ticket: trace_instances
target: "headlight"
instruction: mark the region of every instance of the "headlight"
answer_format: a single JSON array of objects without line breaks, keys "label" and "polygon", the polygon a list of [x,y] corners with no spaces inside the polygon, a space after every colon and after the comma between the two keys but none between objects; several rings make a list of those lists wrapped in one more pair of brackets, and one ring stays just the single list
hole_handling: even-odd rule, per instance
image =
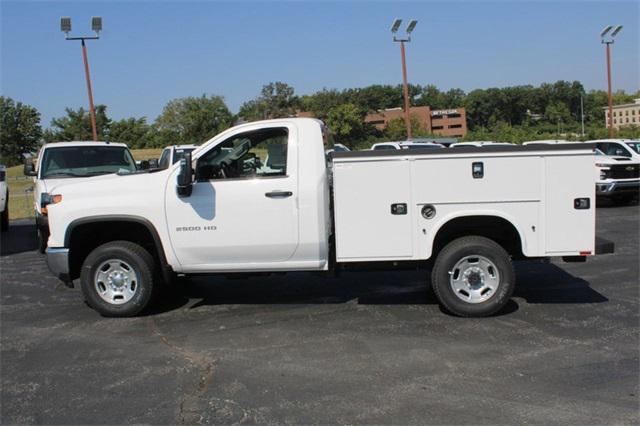
[{"label": "headlight", "polygon": [[61,202],[62,200],[62,195],[58,194],[56,194],[42,193],[40,202],[41,208],[41,213],[43,214],[47,214],[47,206],[50,204],[56,204]]}]

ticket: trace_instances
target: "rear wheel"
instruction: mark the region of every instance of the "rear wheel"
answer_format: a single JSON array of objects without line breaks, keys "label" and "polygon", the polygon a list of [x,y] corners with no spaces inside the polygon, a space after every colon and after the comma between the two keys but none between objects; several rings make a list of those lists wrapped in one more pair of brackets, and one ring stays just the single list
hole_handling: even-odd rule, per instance
[{"label": "rear wheel", "polygon": [[481,317],[491,315],[502,309],[508,302],[513,292],[515,281],[515,274],[508,254],[502,247],[492,240],[484,237],[470,236],[457,239],[447,244],[437,257],[432,272],[432,287],[441,305],[448,311],[454,314],[466,317]]},{"label": "rear wheel", "polygon": [[81,287],[87,303],[102,315],[110,317],[123,317],[134,316],[143,310],[150,302],[158,282],[154,273],[155,267],[153,257],[142,247],[128,241],[114,241],[100,246],[93,250],[85,260],[82,266],[81,275]]}]

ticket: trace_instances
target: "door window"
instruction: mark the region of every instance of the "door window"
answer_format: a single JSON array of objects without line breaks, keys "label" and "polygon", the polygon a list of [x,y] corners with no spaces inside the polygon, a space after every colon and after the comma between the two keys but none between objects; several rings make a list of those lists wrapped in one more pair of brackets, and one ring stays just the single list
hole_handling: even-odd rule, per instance
[{"label": "door window", "polygon": [[279,177],[287,175],[287,152],[288,132],[286,128],[270,128],[237,134],[220,143],[199,158],[196,168],[196,180],[203,181],[225,179],[252,178]]}]

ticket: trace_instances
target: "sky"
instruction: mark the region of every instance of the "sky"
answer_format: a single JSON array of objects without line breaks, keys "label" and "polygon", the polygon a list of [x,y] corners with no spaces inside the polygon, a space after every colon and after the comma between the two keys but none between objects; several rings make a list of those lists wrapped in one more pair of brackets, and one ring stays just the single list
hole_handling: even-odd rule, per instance
[{"label": "sky", "polygon": [[244,102],[258,96],[263,85],[273,81],[283,81],[294,87],[297,95],[309,94],[322,89],[361,87],[373,84],[399,84],[402,78],[399,45],[393,42],[389,28],[394,18],[415,19],[419,21],[407,50],[408,75],[411,83],[466,90],[578,79],[589,89],[606,89],[605,51],[598,35],[606,24],[624,25],[612,48],[613,88],[633,92],[639,89],[639,2],[595,1],[428,1],[406,2],[365,1],[229,2],[207,1],[22,1],[0,0],[0,94],[36,107],[41,112],[43,126],[48,126],[52,118],[63,116],[65,107],[77,108],[88,105],[80,42],[66,41],[58,26],[60,16],[71,16],[73,25],[72,35],[90,35],[90,16],[103,16],[103,29],[100,40],[87,42],[95,104],[107,104],[109,117],[116,119],[145,116],[152,122],[169,100],[186,96],[221,95],[234,114]]}]

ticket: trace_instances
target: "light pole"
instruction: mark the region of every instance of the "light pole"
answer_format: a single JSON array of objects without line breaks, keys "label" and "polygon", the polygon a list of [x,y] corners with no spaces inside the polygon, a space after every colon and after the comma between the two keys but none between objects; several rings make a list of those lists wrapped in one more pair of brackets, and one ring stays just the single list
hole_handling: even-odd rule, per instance
[{"label": "light pole", "polygon": [[102,17],[92,17],[92,30],[97,34],[93,36],[70,37],[69,33],[71,30],[71,17],[62,17],[60,21],[61,31],[65,33],[65,40],[80,40],[81,42],[85,73],[89,102],[90,116],[91,120],[93,140],[98,142],[98,137],[96,123],[96,117],[93,99],[87,54],[85,40],[95,40],[99,39],[99,34],[102,29]]},{"label": "light pole", "polygon": [[[622,25],[617,25],[614,29],[612,25],[608,25],[600,32],[601,39],[601,43],[606,45],[607,78],[608,84],[608,137],[613,138],[613,115],[612,94],[611,71],[610,49],[610,45],[614,43],[614,39],[622,28]],[[613,29],[613,30],[609,35],[608,33]]]},{"label": "light pole", "polygon": [[407,74],[404,42],[411,42],[411,34],[417,24],[417,20],[411,20],[406,28],[404,37],[398,37],[397,33],[402,21],[401,19],[395,19],[391,27],[391,31],[393,35],[393,42],[400,42],[402,66],[403,80],[404,104],[404,115],[407,134],[407,139],[412,140],[412,134],[410,114],[410,105],[407,78]]}]

